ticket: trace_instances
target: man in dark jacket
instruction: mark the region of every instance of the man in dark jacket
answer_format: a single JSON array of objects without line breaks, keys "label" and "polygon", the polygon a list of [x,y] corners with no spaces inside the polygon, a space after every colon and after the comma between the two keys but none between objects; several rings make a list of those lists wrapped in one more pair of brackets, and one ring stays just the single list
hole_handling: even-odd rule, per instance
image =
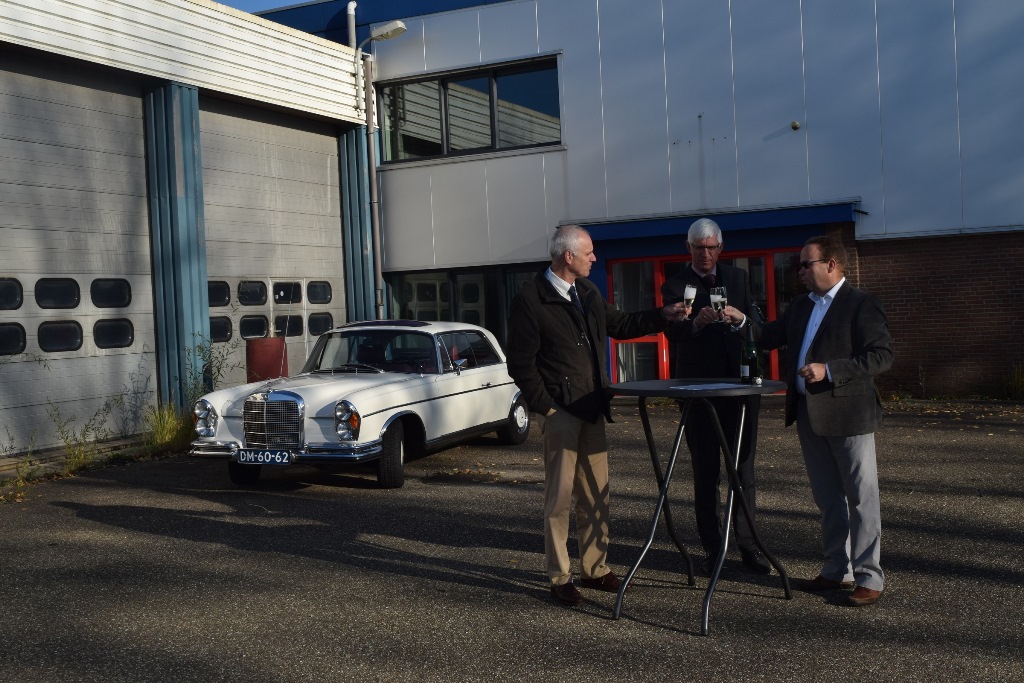
[{"label": "man in dark jacket", "polygon": [[[698,312],[694,317],[669,326],[665,334],[671,345],[674,378],[700,379],[734,379],[739,377],[742,340],[740,330],[754,309],[749,274],[744,269],[717,263],[723,247],[723,235],[717,223],[705,217],[694,222],[688,230],[687,246],[692,256],[691,263],[663,284],[662,293],[665,304],[683,300],[688,285],[695,293],[693,309]],[[685,433],[693,471],[694,503],[698,534],[706,554],[700,569],[710,575],[720,551],[723,538],[721,512],[721,449],[708,407],[701,402],[694,402],[687,418]],[[745,420],[737,472],[747,506],[753,517],[756,513],[756,482],[754,468],[754,454],[756,446],[756,419]],[[736,540],[744,565],[757,573],[770,573],[771,567],[756,546],[746,516],[737,508],[733,516]],[[726,438],[733,439],[739,422],[739,404],[732,398],[711,399]],[[710,287],[725,287],[729,306],[725,309],[738,317],[739,325],[724,324],[724,314],[714,312],[710,305]],[[747,398],[748,411],[756,415],[760,405],[759,396]]]},{"label": "man in dark jacket", "polygon": [[668,320],[680,320],[688,311],[682,304],[636,313],[625,313],[608,304],[594,285],[586,279],[596,258],[589,234],[581,226],[570,225],[559,228],[550,242],[551,267],[523,286],[511,305],[507,346],[507,367],[531,410],[546,417],[544,424],[545,492],[545,545],[546,567],[553,597],[562,604],[579,605],[584,600],[572,580],[567,545],[571,500],[575,493],[577,534],[583,587],[617,593],[622,583],[606,565],[609,537],[609,501],[606,420],[610,421],[606,352],[607,338],[626,339],[662,331]]},{"label": "man in dark jacket", "polygon": [[824,561],[818,577],[797,582],[803,590],[814,591],[854,588],[846,600],[853,606],[873,605],[881,596],[885,576],[880,564],[881,520],[874,433],[881,425],[882,411],[873,376],[889,370],[893,362],[892,342],[883,305],[878,298],[850,285],[845,279],[846,253],[838,239],[822,236],[808,239],[800,254],[800,279],[810,293],[794,300],[781,318],[759,328],[758,344],[767,349],[786,347],[787,368],[786,426],[795,421],[814,499],[820,511]]}]

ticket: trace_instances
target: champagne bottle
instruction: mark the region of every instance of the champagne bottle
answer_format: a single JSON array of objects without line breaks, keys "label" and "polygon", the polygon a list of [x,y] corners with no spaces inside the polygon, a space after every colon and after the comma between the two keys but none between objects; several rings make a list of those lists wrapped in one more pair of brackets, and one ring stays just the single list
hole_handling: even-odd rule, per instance
[{"label": "champagne bottle", "polygon": [[762,376],[760,368],[759,355],[753,333],[753,326],[749,321],[744,327],[744,339],[741,350],[740,367],[740,380],[742,383],[760,385]]}]

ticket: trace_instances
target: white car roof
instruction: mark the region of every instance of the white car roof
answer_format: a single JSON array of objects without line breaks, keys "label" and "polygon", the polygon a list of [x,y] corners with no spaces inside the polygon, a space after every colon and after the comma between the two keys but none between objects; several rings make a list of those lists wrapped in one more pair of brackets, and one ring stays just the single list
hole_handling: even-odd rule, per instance
[{"label": "white car roof", "polygon": [[349,323],[332,328],[331,332],[359,329],[379,329],[390,330],[421,331],[433,333],[441,333],[468,330],[486,331],[486,329],[474,324],[443,321],[383,320],[364,321]]}]

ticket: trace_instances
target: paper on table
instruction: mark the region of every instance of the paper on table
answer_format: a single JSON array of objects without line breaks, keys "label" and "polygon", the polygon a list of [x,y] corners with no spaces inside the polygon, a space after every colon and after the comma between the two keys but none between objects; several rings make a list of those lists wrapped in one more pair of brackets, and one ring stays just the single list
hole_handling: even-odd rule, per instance
[{"label": "paper on table", "polygon": [[740,385],[733,383],[709,383],[707,384],[697,384],[681,386],[673,386],[669,389],[680,390],[691,390],[724,389],[738,388]]}]

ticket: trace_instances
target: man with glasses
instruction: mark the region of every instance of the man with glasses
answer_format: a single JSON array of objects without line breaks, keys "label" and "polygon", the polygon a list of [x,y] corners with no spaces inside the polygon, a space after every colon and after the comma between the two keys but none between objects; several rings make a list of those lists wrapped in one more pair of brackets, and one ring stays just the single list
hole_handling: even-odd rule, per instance
[{"label": "man with glasses", "polygon": [[874,433],[881,425],[882,410],[873,376],[888,370],[893,362],[892,343],[882,303],[878,298],[850,285],[844,276],[848,256],[839,241],[830,237],[813,237],[806,242],[800,254],[799,278],[810,294],[796,298],[781,319],[755,328],[759,346],[768,350],[786,346],[787,366],[793,370],[787,379],[786,426],[795,421],[814,499],[820,511],[824,562],[818,577],[797,582],[807,592],[855,588],[846,599],[851,606],[865,606],[877,602],[883,590],[884,574],[880,564],[881,523]]},{"label": "man with glasses", "polygon": [[[742,329],[753,309],[753,300],[748,273],[743,269],[718,263],[723,246],[722,231],[713,220],[701,218],[689,227],[687,245],[692,257],[690,265],[664,283],[662,288],[663,304],[669,304],[684,300],[686,285],[694,286],[696,294],[692,309],[696,316],[668,326],[665,334],[670,343],[673,377],[691,379],[730,379],[739,377],[742,336],[736,333]],[[685,434],[690,452],[694,481],[694,502],[698,534],[706,556],[699,567],[706,574],[711,574],[722,544],[721,496],[720,491],[721,449],[709,410],[703,402],[692,402],[685,427]],[[756,492],[753,455],[756,439],[756,420],[745,420],[737,471],[752,518],[756,509]],[[737,542],[743,563],[748,569],[761,574],[770,573],[771,567],[756,546],[746,517],[739,511],[733,516]],[[739,406],[734,399],[711,399],[725,435],[730,439],[735,435],[739,417]],[[728,305],[722,313],[714,311],[709,303],[711,287],[725,287]],[[747,408],[755,412],[759,409],[759,397],[751,397]],[[725,323],[727,315],[735,324]]]}]

